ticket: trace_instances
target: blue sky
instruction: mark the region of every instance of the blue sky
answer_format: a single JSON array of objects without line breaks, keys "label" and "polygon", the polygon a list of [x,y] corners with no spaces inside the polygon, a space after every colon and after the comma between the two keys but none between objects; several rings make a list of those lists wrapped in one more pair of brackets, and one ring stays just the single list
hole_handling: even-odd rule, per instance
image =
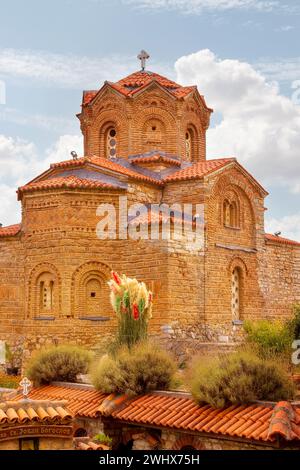
[{"label": "blue sky", "polygon": [[50,162],[68,158],[73,147],[81,154],[81,143],[79,123],[75,115],[80,109],[82,89],[100,87],[104,80],[116,80],[140,68],[136,56],[143,47],[152,55],[147,68],[167,75],[184,84],[197,84],[207,103],[216,110],[208,137],[208,154],[209,158],[235,155],[262,183],[270,193],[265,203],[269,209],[266,215],[268,231],[282,230],[283,234],[300,240],[300,155],[300,64],[299,47],[300,5],[298,1],[246,0],[57,0],[49,1],[27,0],[10,0],[1,5],[0,53],[0,222],[7,224],[20,221],[20,214],[14,190],[48,167]]}]

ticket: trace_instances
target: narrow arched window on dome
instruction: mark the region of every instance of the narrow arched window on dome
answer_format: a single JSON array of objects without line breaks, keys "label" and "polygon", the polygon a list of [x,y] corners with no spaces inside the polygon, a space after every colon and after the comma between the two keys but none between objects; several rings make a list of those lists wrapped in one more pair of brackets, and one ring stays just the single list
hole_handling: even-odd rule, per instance
[{"label": "narrow arched window on dome", "polygon": [[185,136],[185,141],[186,159],[187,161],[191,161],[192,151],[192,138],[191,131],[189,130],[187,130]]},{"label": "narrow arched window on dome", "polygon": [[116,127],[110,127],[107,131],[106,141],[107,155],[108,158],[112,158],[117,156],[117,132],[115,128]]}]

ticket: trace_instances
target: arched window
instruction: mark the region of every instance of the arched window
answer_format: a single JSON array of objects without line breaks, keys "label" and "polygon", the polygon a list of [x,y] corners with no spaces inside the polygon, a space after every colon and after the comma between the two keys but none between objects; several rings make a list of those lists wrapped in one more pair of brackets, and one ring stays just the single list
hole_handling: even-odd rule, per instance
[{"label": "arched window", "polygon": [[198,141],[197,132],[196,128],[192,125],[191,125],[187,127],[185,134],[185,157],[187,161],[195,162],[198,158]]},{"label": "arched window", "polygon": [[229,197],[231,196],[224,198],[223,207],[223,222],[224,226],[231,228],[239,228],[240,226],[239,204],[237,199],[235,196]]},{"label": "arched window", "polygon": [[223,215],[224,225],[226,226],[230,226],[230,204],[228,200],[226,199],[225,198],[223,205]]},{"label": "arched window", "polygon": [[230,226],[236,228],[238,227],[238,209],[236,201],[232,201],[230,205],[230,213],[229,217],[230,221]]},{"label": "arched window", "polygon": [[241,272],[240,268],[237,267],[233,269],[232,274],[232,317],[233,321],[238,320],[240,320],[241,312]]},{"label": "arched window", "polygon": [[39,313],[51,313],[54,309],[54,290],[55,284],[53,275],[50,273],[44,273],[39,276],[37,283],[37,290],[39,294],[39,299],[38,303],[39,309]]},{"label": "arched window", "polygon": [[185,141],[186,159],[187,161],[191,161],[192,151],[192,139],[191,135],[190,130],[187,130],[186,133],[185,137]]},{"label": "arched window", "polygon": [[115,127],[109,127],[107,131],[106,138],[106,156],[109,158],[118,156],[117,155],[117,132]]}]

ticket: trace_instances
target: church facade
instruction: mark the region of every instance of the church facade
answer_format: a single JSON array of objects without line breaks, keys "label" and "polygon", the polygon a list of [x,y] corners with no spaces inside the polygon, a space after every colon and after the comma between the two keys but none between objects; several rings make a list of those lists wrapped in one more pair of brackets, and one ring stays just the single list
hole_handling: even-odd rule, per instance
[{"label": "church facade", "polygon": [[[83,92],[82,110],[78,116],[84,138],[84,155],[53,164],[40,175],[17,191],[22,210],[21,224],[0,228],[0,340],[6,341],[14,351],[18,349],[27,357],[33,350],[48,344],[75,343],[91,347],[109,340],[114,335],[116,323],[109,301],[108,279],[112,270],[143,280],[154,293],[153,317],[150,323],[151,333],[160,335],[167,330],[174,340],[188,338],[194,341],[230,341],[238,339],[244,319],[282,319],[291,315],[292,306],[300,300],[300,243],[277,236],[265,233],[264,222],[266,190],[233,158],[206,159],[206,134],[212,112],[195,86],[183,87],[158,74],[142,70],[115,83],[105,82],[100,90]],[[185,238],[134,239],[118,235],[100,239],[97,235],[99,224],[99,207],[108,204],[120,209],[120,200],[129,205],[141,203],[148,207],[152,204],[186,204],[203,208],[203,242],[201,246],[191,246]],[[125,221],[118,217],[114,225],[126,227],[133,223],[128,217]],[[141,227],[152,221],[147,214],[146,221],[138,218],[134,222]],[[189,221],[193,226],[199,214],[194,213]],[[156,221],[160,231],[163,221],[160,215]]]}]

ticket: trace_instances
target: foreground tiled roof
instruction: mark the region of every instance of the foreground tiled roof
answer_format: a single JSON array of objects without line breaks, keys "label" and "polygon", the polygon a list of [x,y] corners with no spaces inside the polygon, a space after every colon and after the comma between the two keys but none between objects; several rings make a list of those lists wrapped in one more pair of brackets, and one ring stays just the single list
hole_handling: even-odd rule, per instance
[{"label": "foreground tiled roof", "polygon": [[30,183],[18,189],[19,195],[23,193],[37,190],[60,189],[113,189],[116,187],[113,185],[94,180],[82,178],[72,175],[70,176],[64,176],[55,178],[51,178],[44,180]]},{"label": "foreground tiled roof", "polygon": [[18,234],[20,232],[21,228],[21,224],[16,224],[12,225],[4,227],[0,227],[0,237],[14,236]]},{"label": "foreground tiled roof", "polygon": [[117,420],[131,424],[170,428],[185,431],[206,433],[216,436],[226,436],[232,438],[243,438],[258,441],[273,442],[280,436],[287,441],[300,441],[300,407],[286,402],[281,402],[274,405],[257,403],[239,406],[231,406],[224,409],[215,409],[208,405],[197,405],[189,394],[168,392],[155,392],[131,399],[124,396],[106,395],[96,391],[90,386],[50,385],[34,389],[30,392],[30,398],[56,400],[61,398],[68,400],[68,409],[77,416],[82,417],[96,418],[102,415],[111,417]]},{"label": "foreground tiled roof", "polygon": [[0,425],[13,424],[22,424],[31,422],[48,424],[68,424],[72,419],[72,415],[65,407],[65,401],[60,402],[54,401],[50,403],[46,400],[42,401],[19,400],[17,401],[10,401],[0,404]]},{"label": "foreground tiled roof", "polygon": [[[92,418],[96,417],[99,412],[100,405],[107,395],[101,393],[90,387],[79,386],[70,386],[48,385],[35,388],[30,392],[29,398],[33,400],[67,400],[69,410],[73,415]],[[22,399],[21,395],[18,395],[15,399],[16,400]]]},{"label": "foreground tiled roof", "polygon": [[[105,84],[110,86],[118,92],[127,97],[132,97],[137,93],[141,91],[149,85],[154,82],[158,83],[162,88],[166,90],[178,99],[186,97],[192,92],[196,90],[197,86],[182,86],[167,78],[156,73],[148,71],[138,71],[116,82],[106,82]],[[82,105],[85,106],[92,102],[92,101],[99,92],[95,90],[88,90],[83,92],[83,98]],[[203,98],[201,97],[206,108],[210,111],[213,111],[207,107]]]},{"label": "foreground tiled roof", "polygon": [[265,236],[266,241],[282,244],[287,245],[296,246],[300,247],[300,242],[292,240],[278,236],[271,234],[266,233]]},{"label": "foreground tiled roof", "polygon": [[97,444],[94,442],[90,440],[87,440],[81,439],[77,441],[75,441],[75,449],[78,450],[103,450],[108,451],[109,449],[109,447],[103,444]]},{"label": "foreground tiled roof", "polygon": [[[279,402],[275,407],[258,404],[238,406],[233,406],[223,409],[215,409],[208,405],[199,406],[188,396],[180,396],[180,394],[158,394],[153,393],[133,399],[120,409],[114,411],[109,415],[114,418],[125,422],[171,428],[188,431],[228,436],[234,438],[244,438],[259,441],[267,441],[274,442],[279,435],[288,441],[295,440],[300,441],[300,409],[287,402]],[[100,409],[105,415],[105,401]]]}]

